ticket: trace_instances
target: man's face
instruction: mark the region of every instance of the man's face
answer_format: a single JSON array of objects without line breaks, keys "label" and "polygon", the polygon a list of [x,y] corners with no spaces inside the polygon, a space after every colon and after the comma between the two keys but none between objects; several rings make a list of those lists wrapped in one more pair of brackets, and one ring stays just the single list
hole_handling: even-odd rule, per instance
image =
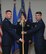
[{"label": "man's face", "polygon": [[39,14],[35,14],[36,21],[37,21],[41,20],[42,16]]},{"label": "man's face", "polygon": [[11,12],[7,12],[6,14],[6,18],[11,19],[12,17],[12,13]]}]

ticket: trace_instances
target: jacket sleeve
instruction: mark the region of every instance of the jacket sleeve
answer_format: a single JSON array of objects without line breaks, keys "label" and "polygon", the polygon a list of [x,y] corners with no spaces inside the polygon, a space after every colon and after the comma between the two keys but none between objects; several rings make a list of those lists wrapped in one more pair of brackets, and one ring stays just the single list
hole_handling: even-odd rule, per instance
[{"label": "jacket sleeve", "polygon": [[35,25],[35,27],[27,31],[27,33],[34,33],[38,31],[38,30],[42,28],[40,27],[43,27],[43,24],[41,23],[37,25]]},{"label": "jacket sleeve", "polygon": [[21,28],[18,22],[17,24],[16,33],[21,36]]},{"label": "jacket sleeve", "polygon": [[11,28],[14,29],[18,28],[17,27],[17,25],[15,25],[11,24]]}]

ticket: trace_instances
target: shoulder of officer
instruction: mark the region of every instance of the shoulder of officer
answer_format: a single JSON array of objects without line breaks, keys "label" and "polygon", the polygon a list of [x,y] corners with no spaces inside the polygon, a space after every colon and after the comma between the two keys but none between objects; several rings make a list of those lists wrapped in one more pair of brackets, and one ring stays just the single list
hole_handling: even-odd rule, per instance
[{"label": "shoulder of officer", "polygon": [[3,25],[5,23],[9,23],[9,20],[5,18],[3,21]]},{"label": "shoulder of officer", "polygon": [[4,21],[8,21],[9,20],[5,18]]}]

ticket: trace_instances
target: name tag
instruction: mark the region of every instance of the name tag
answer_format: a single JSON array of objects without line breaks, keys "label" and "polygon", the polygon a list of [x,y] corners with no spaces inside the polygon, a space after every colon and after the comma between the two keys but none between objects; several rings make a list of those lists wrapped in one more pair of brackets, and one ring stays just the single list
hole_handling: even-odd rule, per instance
[{"label": "name tag", "polygon": [[34,26],[37,27],[37,25]]},{"label": "name tag", "polygon": [[27,25],[28,28],[30,25]]}]

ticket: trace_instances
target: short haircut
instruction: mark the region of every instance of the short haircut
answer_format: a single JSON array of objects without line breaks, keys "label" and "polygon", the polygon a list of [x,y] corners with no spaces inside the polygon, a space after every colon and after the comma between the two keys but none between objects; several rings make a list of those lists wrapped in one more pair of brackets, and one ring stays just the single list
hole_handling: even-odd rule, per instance
[{"label": "short haircut", "polygon": [[38,11],[34,14],[38,14],[42,15],[42,12],[40,11]]},{"label": "short haircut", "polygon": [[4,12],[8,13],[6,12],[11,12],[12,14],[12,11],[11,10],[7,10]]}]

